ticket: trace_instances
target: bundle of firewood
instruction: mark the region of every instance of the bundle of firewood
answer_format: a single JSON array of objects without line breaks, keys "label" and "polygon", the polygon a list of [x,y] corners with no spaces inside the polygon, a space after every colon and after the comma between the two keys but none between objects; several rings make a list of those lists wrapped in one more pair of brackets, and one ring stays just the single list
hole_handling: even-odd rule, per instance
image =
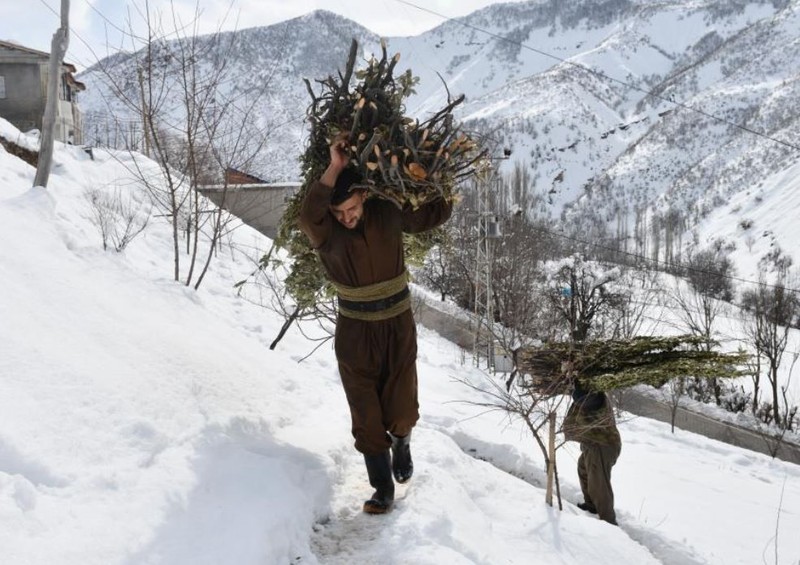
[{"label": "bundle of firewood", "polygon": [[516,370],[522,375],[524,385],[539,394],[551,395],[568,393],[575,378],[585,389],[593,391],[607,391],[642,384],[660,387],[672,379],[684,377],[705,378],[728,378],[744,376],[748,357],[744,352],[724,353],[707,349],[707,341],[697,336],[683,335],[671,337],[637,337],[627,340],[599,340],[579,345],[568,343],[550,343],[540,348],[530,347],[517,350],[514,356]]},{"label": "bundle of firewood", "polygon": [[[371,58],[365,68],[355,71],[358,43],[353,40],[344,73],[319,81],[323,89],[318,95],[306,79],[306,85],[312,99],[307,114],[313,133],[311,140],[313,155],[327,162],[329,145],[332,139],[344,132],[346,136],[351,162],[364,175],[364,182],[372,192],[395,203],[400,208],[407,204],[415,208],[437,197],[450,198],[459,180],[485,170],[489,161],[477,142],[464,132],[454,119],[453,110],[464,101],[464,95],[449,100],[445,106],[423,121],[405,116],[404,100],[414,92],[413,87],[418,82],[409,69],[398,77],[394,76],[395,67],[399,60],[399,53],[388,59],[385,42],[381,42],[382,58]],[[351,89],[351,78],[357,79]]]},{"label": "bundle of firewood", "polygon": [[[409,70],[397,77],[393,73],[399,57],[388,58],[384,44],[381,59],[372,58],[363,70],[355,70],[358,43],[353,40],[344,71],[317,82],[323,86],[317,94],[309,81],[305,81],[312,100],[307,111],[310,133],[308,145],[300,159],[304,177],[302,187],[289,201],[280,223],[275,243],[288,251],[289,273],[285,281],[286,289],[296,302],[298,311],[308,312],[335,293],[327,280],[315,252],[297,225],[300,207],[310,187],[321,177],[330,161],[329,147],[333,139],[343,132],[347,135],[351,163],[359,169],[372,193],[393,202],[400,207],[407,205],[415,208],[438,197],[451,198],[459,181],[463,178],[483,171],[490,163],[476,143],[456,125],[452,112],[463,101],[463,97],[448,101],[446,106],[421,123],[405,116],[403,102],[411,94],[418,80]],[[404,234],[406,258],[409,264],[418,264],[441,235],[436,230],[420,234]]]}]

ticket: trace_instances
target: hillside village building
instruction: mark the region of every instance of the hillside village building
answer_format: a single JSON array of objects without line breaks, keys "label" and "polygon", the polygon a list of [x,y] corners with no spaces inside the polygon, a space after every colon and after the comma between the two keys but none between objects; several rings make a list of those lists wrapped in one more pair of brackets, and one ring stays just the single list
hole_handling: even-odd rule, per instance
[{"label": "hillside village building", "polygon": [[[45,108],[49,69],[50,54],[5,41],[0,41],[0,116],[8,121],[23,132],[35,129],[41,130]],[[85,85],[74,78],[76,67],[63,61],[61,71],[60,84],[54,133],[56,140],[66,143],[82,144],[82,124],[81,115],[77,102],[77,93],[86,89]]]},{"label": "hillside village building", "polygon": [[270,183],[249,173],[229,168],[225,172],[225,184],[199,186],[198,191],[216,204],[240,219],[246,224],[271,238],[276,237],[281,218],[290,199],[301,187],[301,182],[284,182]]}]

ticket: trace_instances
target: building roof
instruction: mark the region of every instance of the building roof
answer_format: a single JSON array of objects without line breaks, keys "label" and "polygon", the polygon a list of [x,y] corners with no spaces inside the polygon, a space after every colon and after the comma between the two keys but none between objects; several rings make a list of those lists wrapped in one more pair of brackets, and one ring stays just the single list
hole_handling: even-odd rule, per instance
[{"label": "building roof", "polygon": [[232,167],[227,167],[225,173],[226,182],[233,184],[265,184],[266,181],[250,173],[245,172]]},{"label": "building roof", "polygon": [[[0,40],[0,47],[16,50],[31,54],[45,59],[49,59],[50,53],[26,47],[14,42]],[[74,73],[77,72],[77,68],[72,64],[62,60],[62,65],[67,68],[70,73]]]},{"label": "building roof", "polygon": [[75,80],[75,79],[72,73],[75,71],[69,71],[65,76],[68,83],[73,86],[76,91],[85,91],[86,87],[85,83]]}]

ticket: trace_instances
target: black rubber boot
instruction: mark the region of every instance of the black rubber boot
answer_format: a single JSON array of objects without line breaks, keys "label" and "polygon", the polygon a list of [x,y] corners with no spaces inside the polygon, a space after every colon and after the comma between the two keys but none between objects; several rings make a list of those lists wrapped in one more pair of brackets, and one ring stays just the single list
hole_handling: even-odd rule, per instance
[{"label": "black rubber boot", "polygon": [[410,451],[410,441],[411,433],[403,437],[398,437],[391,435],[392,443],[391,449],[392,453],[392,469],[395,480],[401,484],[406,482],[413,476],[413,463]]},{"label": "black rubber boot", "polygon": [[370,514],[383,514],[389,511],[393,503],[394,497],[394,483],[392,478],[391,464],[389,450],[377,455],[364,455],[366,465],[370,484],[374,488],[376,489],[371,498],[363,503],[363,511]]},{"label": "black rubber boot", "polygon": [[593,514],[597,514],[598,512],[594,504],[590,502],[581,502],[577,504],[578,508]]}]

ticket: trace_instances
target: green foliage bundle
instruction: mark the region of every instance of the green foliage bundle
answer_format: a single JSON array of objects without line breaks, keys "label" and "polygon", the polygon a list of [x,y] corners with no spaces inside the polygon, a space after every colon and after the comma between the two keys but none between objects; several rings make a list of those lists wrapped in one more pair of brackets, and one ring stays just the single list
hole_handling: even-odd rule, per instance
[{"label": "green foliage bundle", "polygon": [[[423,123],[405,116],[404,102],[419,80],[408,70],[398,77],[392,76],[400,54],[389,59],[383,42],[381,59],[371,58],[364,70],[355,70],[358,43],[353,40],[344,72],[317,82],[323,87],[320,94],[315,93],[308,79],[306,85],[312,100],[306,113],[311,127],[309,143],[301,159],[304,175],[302,187],[289,202],[280,223],[276,244],[288,250],[293,263],[286,281],[287,290],[296,301],[299,308],[312,308],[318,301],[332,297],[333,291],[313,250],[297,225],[300,207],[308,190],[323,174],[330,160],[329,146],[335,137],[345,132],[352,165],[358,168],[364,177],[364,184],[373,196],[387,199],[402,209],[405,205],[416,208],[437,198],[453,199],[457,182],[465,177],[483,172],[489,163],[474,141],[455,124],[452,112],[463,100],[463,96],[453,100]],[[408,263],[419,262],[442,235],[430,233],[408,235],[404,238]]]},{"label": "green foliage bundle", "polygon": [[670,337],[637,337],[627,340],[599,340],[583,344],[579,347],[571,343],[552,343],[540,348],[522,348],[515,353],[516,368],[520,373],[528,375],[527,385],[540,394],[564,394],[569,392],[570,380],[576,378],[586,390],[607,391],[642,384],[660,387],[672,379],[683,377],[708,378],[730,378],[743,376],[747,374],[744,368],[749,356],[742,352],[726,353],[705,350],[707,343],[704,338],[689,335]]}]

